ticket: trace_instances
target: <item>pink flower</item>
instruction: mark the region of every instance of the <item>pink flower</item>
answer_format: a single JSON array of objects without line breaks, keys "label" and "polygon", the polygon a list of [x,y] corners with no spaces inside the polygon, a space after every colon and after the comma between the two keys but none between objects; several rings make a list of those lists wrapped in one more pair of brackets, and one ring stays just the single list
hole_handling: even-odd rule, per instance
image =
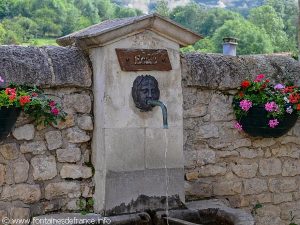
[{"label": "pink flower", "polygon": [[277,112],[279,109],[278,105],[273,101],[271,102],[267,102],[265,105],[265,107],[266,111],[271,112],[275,112],[273,111]]},{"label": "pink flower", "polygon": [[285,87],[285,85],[278,83],[280,84],[275,85],[274,88],[274,89],[278,90],[286,88]]},{"label": "pink flower", "polygon": [[4,83],[4,81],[2,77],[0,75],[0,83]]},{"label": "pink flower", "polygon": [[238,122],[237,121],[234,125],[234,128],[240,131],[242,131],[243,130],[242,125]]},{"label": "pink flower", "polygon": [[56,104],[55,101],[50,101],[49,104],[49,105],[52,109]]},{"label": "pink flower", "polygon": [[52,114],[56,116],[59,114],[59,110],[56,108],[52,108],[51,111]]},{"label": "pink flower", "polygon": [[249,100],[243,100],[241,101],[240,102],[240,107],[243,109],[241,110],[248,111],[252,106],[252,102]]},{"label": "pink flower", "polygon": [[272,119],[274,120],[269,120],[269,125],[271,128],[275,128],[279,123],[280,122],[276,119]]},{"label": "pink flower", "polygon": [[260,74],[258,75],[257,75],[255,80],[253,81],[256,82],[261,82],[265,77],[265,75],[264,74]]}]

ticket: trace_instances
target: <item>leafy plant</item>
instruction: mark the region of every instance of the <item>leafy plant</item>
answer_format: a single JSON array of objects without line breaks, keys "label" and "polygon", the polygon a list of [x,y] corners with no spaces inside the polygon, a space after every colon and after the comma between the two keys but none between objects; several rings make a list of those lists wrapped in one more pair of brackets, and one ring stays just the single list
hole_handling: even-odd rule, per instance
[{"label": "leafy plant", "polygon": [[[238,92],[234,97],[233,105],[234,111],[238,121],[244,116],[246,116],[251,107],[256,106],[263,105],[269,119],[267,124],[270,128],[274,128],[279,125],[279,120],[286,114],[291,114],[297,112],[300,116],[300,88],[289,83],[283,84],[279,83],[277,84],[273,83],[268,79],[266,79],[264,74],[259,74],[254,81],[246,80],[242,82]],[[234,127],[242,131],[242,126],[237,122]]]},{"label": "leafy plant", "polygon": [[252,209],[251,212],[252,215],[257,215],[257,211],[258,209],[263,207],[263,205],[258,202],[258,203],[255,204]]},{"label": "leafy plant", "polygon": [[[41,124],[46,125],[52,123],[56,124],[58,120],[64,120],[66,113],[62,111],[61,106],[57,103],[49,98],[44,94],[42,90],[35,86],[19,85],[14,84],[10,84],[7,88],[0,88],[0,108],[4,107],[8,108],[12,107],[21,109],[29,116],[34,119],[37,125]],[[0,84],[5,82],[0,75]]]},{"label": "leafy plant", "polygon": [[93,198],[82,198],[80,199],[79,199],[77,203],[80,209],[80,213],[83,215],[87,215],[85,214],[89,213],[93,212],[93,208],[94,202]]}]

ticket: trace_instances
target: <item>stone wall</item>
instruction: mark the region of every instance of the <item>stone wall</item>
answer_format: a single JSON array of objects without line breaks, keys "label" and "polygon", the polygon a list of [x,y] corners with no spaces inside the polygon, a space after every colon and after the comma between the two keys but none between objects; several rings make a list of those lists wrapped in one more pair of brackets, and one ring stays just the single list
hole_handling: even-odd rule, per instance
[{"label": "stone wall", "polygon": [[[300,223],[300,135],[299,122],[285,137],[264,139],[250,137],[233,129],[234,115],[231,106],[232,97],[241,81],[249,76],[264,73],[277,80],[292,79],[300,84],[299,76],[300,66],[295,60],[284,57],[258,56],[236,57],[226,57],[221,55],[199,54],[187,54],[182,59],[182,81],[184,101],[184,140],[186,200],[213,198],[228,199],[232,206],[251,211],[258,202],[264,206],[257,210],[258,225],[270,224],[274,225],[289,224],[290,212],[295,216],[295,222]],[[46,47],[42,48],[11,46],[1,46],[0,51],[0,74],[8,82],[36,84],[40,86],[55,100],[59,101],[68,115],[67,120],[57,126],[37,127],[33,125],[33,121],[23,115],[18,119],[15,129],[9,137],[0,142],[0,217],[7,216],[18,218],[53,212],[79,210],[78,199],[86,199],[92,196],[94,190],[93,169],[90,162],[91,150],[90,142],[92,138],[93,122],[92,107],[93,103],[92,74],[89,58],[76,48]]]},{"label": "stone wall", "polygon": [[91,87],[92,74],[88,58],[80,51],[74,48],[50,47],[41,48],[13,46],[0,46],[0,75],[8,82],[14,82],[20,84],[36,84],[42,87],[49,96],[62,104],[63,108],[68,114],[66,121],[50,127],[34,126],[33,121],[24,115],[20,116],[12,133],[9,137],[0,141],[0,217],[8,216],[12,218],[26,218],[34,215],[62,211],[79,210],[78,199],[85,199],[92,196],[94,186],[92,181],[93,171],[90,161],[91,148],[90,143],[93,128],[92,107],[92,101],[93,97]]},{"label": "stone wall", "polygon": [[186,54],[182,60],[183,76],[184,112],[184,131],[185,179],[186,200],[213,198],[227,199],[233,207],[243,208],[251,212],[257,203],[261,203],[263,207],[257,210],[256,219],[258,225],[281,225],[290,223],[290,211],[295,217],[295,222],[300,224],[300,127],[300,122],[285,136],[278,138],[253,138],[244,133],[239,132],[233,128],[234,116],[231,104],[233,95],[244,78],[255,76],[262,73],[278,81],[292,79],[299,83],[300,64],[293,59],[284,57],[259,56],[233,57],[209,54]]}]

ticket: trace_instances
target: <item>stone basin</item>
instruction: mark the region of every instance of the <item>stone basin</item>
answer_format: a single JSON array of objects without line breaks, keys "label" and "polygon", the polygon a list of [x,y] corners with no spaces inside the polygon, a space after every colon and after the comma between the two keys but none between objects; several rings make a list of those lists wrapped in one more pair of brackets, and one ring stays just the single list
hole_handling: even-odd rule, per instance
[{"label": "stone basin", "polygon": [[[58,224],[52,219],[61,220],[73,219],[76,218],[78,223],[66,223],[73,225],[85,224],[83,225],[92,224],[128,225],[166,225],[168,220],[168,225],[197,225],[195,224],[204,225],[254,225],[255,223],[254,219],[251,214],[239,209],[235,209],[231,208],[221,201],[217,200],[207,200],[203,201],[197,201],[186,203],[186,209],[174,210],[170,210],[167,219],[166,215],[166,211],[148,212],[149,213],[144,212],[132,214],[128,214],[108,217],[103,217],[98,214],[93,214],[83,215],[79,213],[66,213],[47,215],[40,216],[32,218],[32,225],[45,225],[43,224],[51,225]],[[93,220],[97,223],[92,223]],[[52,223],[48,223],[52,220]]]}]

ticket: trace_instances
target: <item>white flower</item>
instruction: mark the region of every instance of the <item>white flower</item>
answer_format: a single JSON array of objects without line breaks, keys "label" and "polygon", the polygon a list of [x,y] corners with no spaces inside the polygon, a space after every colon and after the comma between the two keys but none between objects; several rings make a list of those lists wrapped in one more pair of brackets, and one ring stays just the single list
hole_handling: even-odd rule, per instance
[{"label": "white flower", "polygon": [[291,114],[293,111],[292,107],[290,105],[286,110],[287,113]]},{"label": "white flower", "polygon": [[287,103],[289,103],[289,99],[286,97],[284,97],[284,101]]}]

